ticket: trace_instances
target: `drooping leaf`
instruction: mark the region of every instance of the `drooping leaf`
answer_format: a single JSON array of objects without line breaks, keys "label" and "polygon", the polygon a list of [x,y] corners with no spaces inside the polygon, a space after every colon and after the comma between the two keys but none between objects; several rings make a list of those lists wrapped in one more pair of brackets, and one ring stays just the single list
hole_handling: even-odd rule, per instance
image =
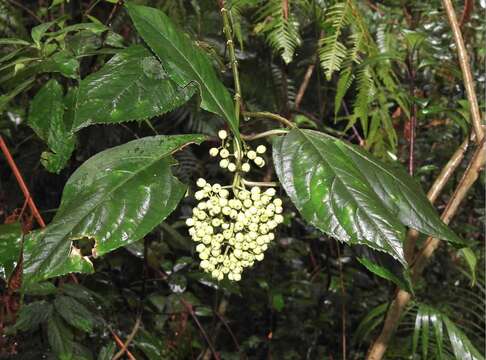
[{"label": "drooping leaf", "polygon": [[443,321],[447,330],[449,337],[450,342],[455,356],[457,360],[485,360],[484,356],[475,348],[463,331],[460,330],[447,316],[443,316]]},{"label": "drooping leaf", "polygon": [[460,239],[443,223],[419,186],[403,169],[384,163],[356,146],[316,131],[295,129],[285,136],[275,140],[273,155],[276,172],[283,187],[304,218],[310,223],[329,235],[347,243],[366,245],[374,249],[386,252],[405,265],[402,245],[405,235],[405,225],[425,233],[455,243],[462,243]]},{"label": "drooping leaf", "polygon": [[388,303],[384,303],[377,306],[370,311],[361,321],[358,327],[354,333],[354,337],[353,342],[360,342],[366,338],[374,329],[382,323],[384,315],[385,315],[388,308]]},{"label": "drooping leaf", "polygon": [[162,11],[152,8],[129,3],[126,5],[129,14],[139,34],[158,57],[164,66],[172,80],[182,87],[192,86],[196,85],[199,90],[202,108],[219,115],[227,121],[235,136],[239,136],[238,126],[239,122],[235,115],[234,104],[228,91],[218,78],[207,55],[200,50]]},{"label": "drooping leaf", "polygon": [[467,247],[463,248],[458,251],[459,256],[463,258],[468,266],[469,268],[471,280],[471,286],[474,286],[476,282],[476,274],[477,260],[476,256],[474,252],[471,248]]},{"label": "drooping leaf", "polygon": [[47,325],[48,341],[51,348],[61,359],[65,358],[70,359],[72,358],[73,350],[73,332],[69,329],[61,318],[55,314],[52,314],[47,321]]},{"label": "drooping leaf", "polygon": [[[412,354],[416,353],[420,341],[422,350],[421,353],[423,359],[430,358],[429,353],[429,338],[432,334],[433,343],[435,348],[434,351],[435,358],[442,359],[445,354],[443,350],[445,346],[443,329],[444,325],[449,335],[450,348],[454,354],[457,360],[461,360],[465,359],[472,360],[484,360],[484,356],[474,347],[467,336],[446,314],[427,304],[419,303],[417,306],[417,312],[415,320],[415,326],[413,335]],[[430,327],[432,327],[432,333]]]},{"label": "drooping leaf", "polygon": [[111,59],[97,72],[90,75],[81,81],[79,88],[72,131],[76,131],[93,124],[105,124],[150,118],[174,109],[187,101],[193,95],[195,88],[191,86],[180,87],[171,80],[159,61],[145,47],[138,45],[134,45],[117,54]]},{"label": "drooping leaf", "polygon": [[24,283],[32,282],[72,272],[92,272],[92,265],[71,242],[76,239],[88,238],[94,240],[93,255],[99,256],[118,248],[139,240],[149,232],[173,211],[184,194],[186,187],[171,174],[171,167],[174,163],[171,154],[189,143],[199,143],[206,138],[201,135],[182,135],[178,136],[159,136],[142,138],[101,152],[86,161],[69,179],[64,189],[60,206],[52,222],[45,229],[36,232],[25,241],[24,260]]},{"label": "drooping leaf", "polygon": [[0,278],[6,280],[10,275],[14,269],[17,261],[18,261],[20,252],[22,236],[22,231],[20,223],[14,223],[10,224],[0,224]]},{"label": "drooping leaf", "polygon": [[41,162],[49,171],[57,173],[64,167],[70,157],[74,147],[74,137],[69,134],[64,119],[64,112],[63,91],[61,86],[56,80],[52,79],[44,85],[35,96],[31,104],[28,120],[29,125],[41,139],[45,141],[51,151],[42,153],[41,158]]},{"label": "drooping leaf", "polygon": [[23,331],[33,330],[37,327],[42,323],[46,321],[52,312],[52,306],[49,302],[43,301],[37,301],[26,305],[22,306],[19,313],[13,329]]},{"label": "drooping leaf", "polygon": [[390,281],[394,282],[398,287],[412,293],[412,285],[410,280],[405,276],[402,279],[390,271],[389,269],[366,258],[357,258],[358,261],[371,272],[378,276]]},{"label": "drooping leaf", "polygon": [[82,304],[73,298],[68,296],[57,296],[54,302],[54,305],[58,314],[69,324],[74,327],[82,331],[87,332],[91,332],[93,328],[94,324],[94,318],[91,312]]}]

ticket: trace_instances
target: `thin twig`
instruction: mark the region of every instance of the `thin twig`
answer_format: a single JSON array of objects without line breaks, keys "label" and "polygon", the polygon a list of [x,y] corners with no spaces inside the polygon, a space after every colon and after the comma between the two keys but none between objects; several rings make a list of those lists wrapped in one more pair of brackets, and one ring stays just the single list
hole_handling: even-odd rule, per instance
[{"label": "thin twig", "polygon": [[339,246],[338,242],[335,241],[337,251],[338,259],[338,265],[340,276],[340,284],[342,300],[341,305],[341,322],[342,332],[341,336],[342,344],[342,360],[346,360],[346,352],[347,354],[346,345],[346,313],[345,292],[344,279],[343,275],[342,262]]},{"label": "thin twig", "polygon": [[244,112],[243,115],[248,117],[257,118],[264,118],[274,120],[279,122],[290,128],[295,128],[296,126],[283,116],[269,112]]},{"label": "thin twig", "polygon": [[451,0],[442,0],[452,31],[457,50],[459,62],[463,76],[463,80],[469,104],[471,114],[471,118],[475,134],[476,134],[476,141],[478,144],[482,141],[484,134],[482,124],[481,115],[474,86],[474,81],[472,75],[469,59],[458,20]]},{"label": "thin twig", "polygon": [[[224,315],[227,309],[228,305],[228,301],[224,295],[223,296],[223,297],[219,303],[218,308],[213,312],[217,315],[220,314]],[[212,340],[213,338],[213,343],[215,343],[217,339],[220,332],[221,326],[221,322],[218,322],[215,327],[213,331],[213,333]],[[203,360],[210,360],[211,358],[211,352],[209,348],[210,347],[206,348],[201,358]]]},{"label": "thin twig", "polygon": [[122,344],[121,348],[117,354],[111,359],[113,360],[117,360],[121,358],[128,350],[127,348],[137,333],[140,327],[141,321],[141,314],[138,315],[136,321],[133,328],[131,332],[124,343]]},{"label": "thin twig", "polygon": [[211,340],[207,334],[205,330],[195,314],[191,304],[190,304],[182,298],[181,299],[182,304],[186,307],[186,308],[189,313],[195,322],[206,341],[215,359],[219,360],[219,357],[217,353]]},{"label": "thin twig", "polygon": [[26,200],[28,201],[29,207],[32,213],[39,225],[40,225],[43,229],[46,225],[44,221],[37,208],[37,207],[32,198],[29,190],[15,162],[2,136],[0,134],[0,147],[18,183],[20,188],[23,193]]},{"label": "thin twig", "polygon": [[38,22],[41,23],[42,23],[42,19],[39,17],[31,10],[26,6],[14,0],[8,0],[11,4],[18,7],[23,10],[27,13]]},{"label": "thin twig", "polygon": [[[111,333],[113,337],[114,338],[117,345],[121,348],[123,348],[125,344],[123,342],[113,330],[111,330]],[[129,359],[130,360],[137,360],[129,350],[127,348],[126,352],[127,356]]]},{"label": "thin twig", "polygon": [[288,131],[287,130],[279,129],[272,129],[274,130],[269,130],[261,133],[253,134],[241,134],[242,139],[249,141],[250,141],[270,136],[277,135],[284,135],[288,133]]},{"label": "thin twig", "polygon": [[295,100],[295,108],[297,109],[299,108],[304,95],[307,89],[316,65],[314,60],[314,62],[310,64],[309,65],[307,69],[302,82],[297,93]]}]

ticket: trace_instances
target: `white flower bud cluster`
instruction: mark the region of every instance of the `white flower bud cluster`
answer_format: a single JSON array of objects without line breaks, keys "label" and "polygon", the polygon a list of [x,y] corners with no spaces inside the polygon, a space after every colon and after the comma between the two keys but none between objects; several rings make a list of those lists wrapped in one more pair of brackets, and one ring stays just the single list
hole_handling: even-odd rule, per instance
[{"label": "white flower bud cluster", "polygon": [[282,214],[283,210],[281,199],[275,197],[276,192],[274,188],[269,188],[263,191],[258,187],[253,187],[249,190],[241,189],[235,191],[226,189],[219,184],[210,184],[201,178],[196,181],[199,189],[195,194],[198,204],[193,210],[193,216],[187,219],[186,223],[189,228],[189,233],[194,241],[198,243],[196,250],[199,254],[201,261],[200,265],[203,270],[211,274],[214,279],[222,280],[225,276],[230,280],[239,281],[244,268],[252,266],[254,262],[263,260],[268,245],[275,237],[273,230],[284,220]]},{"label": "white flower bud cluster", "polygon": [[239,170],[237,166],[237,159],[240,154],[232,153],[228,150],[230,144],[224,140],[229,136],[225,130],[221,130],[218,132],[218,136],[222,141],[222,146],[219,148],[214,147],[209,150],[209,154],[213,157],[220,156],[221,159],[219,165],[221,168],[229,170],[230,172],[234,172],[238,170],[244,172],[249,172],[251,169],[251,160],[257,167],[262,167],[265,165],[265,161],[262,156],[266,151],[266,147],[263,145],[259,145],[255,150],[247,149],[241,155],[241,164]]}]

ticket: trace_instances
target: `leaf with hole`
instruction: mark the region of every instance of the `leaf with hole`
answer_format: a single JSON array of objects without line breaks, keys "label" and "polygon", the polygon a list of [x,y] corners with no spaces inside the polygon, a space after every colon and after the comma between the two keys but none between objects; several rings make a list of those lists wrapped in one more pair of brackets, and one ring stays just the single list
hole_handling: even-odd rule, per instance
[{"label": "leaf with hole", "polygon": [[161,64],[147,49],[140,45],[134,45],[116,54],[98,71],[88,76],[80,82],[75,108],[75,113],[72,130],[74,132],[93,124],[106,124],[151,118],[172,110],[188,101],[194,93],[194,86],[179,86],[171,80]]},{"label": "leaf with hole", "polygon": [[325,233],[349,244],[361,244],[389,254],[406,266],[402,247],[405,236],[405,225],[427,234],[455,243],[462,243],[462,240],[443,223],[419,186],[403,169],[383,162],[356,146],[316,131],[294,129],[285,136],[275,139],[273,147],[273,156],[276,172],[282,185],[304,219]]},{"label": "leaf with hole", "polygon": [[161,11],[150,7],[136,5],[128,3],[126,7],[138,33],[157,56],[163,64],[172,80],[182,87],[197,85],[201,99],[201,107],[208,111],[219,115],[225,119],[235,135],[239,137],[239,121],[236,117],[233,102],[227,89],[218,78],[209,58],[203,51],[198,48],[190,38],[174,24],[172,20]]},{"label": "leaf with hole", "polygon": [[206,139],[203,135],[179,135],[177,136],[159,136],[142,138],[101,152],[89,159],[78,168],[69,179],[64,188],[60,206],[53,220],[45,229],[35,232],[25,240],[24,257],[24,283],[39,281],[72,272],[92,272],[93,268],[90,260],[86,257],[74,246],[73,241],[79,239],[94,239],[93,256],[99,256],[139,240],[159,224],[175,209],[186,190],[186,186],[178,181],[172,174],[171,168],[174,163],[171,154],[190,143],[199,143]]}]

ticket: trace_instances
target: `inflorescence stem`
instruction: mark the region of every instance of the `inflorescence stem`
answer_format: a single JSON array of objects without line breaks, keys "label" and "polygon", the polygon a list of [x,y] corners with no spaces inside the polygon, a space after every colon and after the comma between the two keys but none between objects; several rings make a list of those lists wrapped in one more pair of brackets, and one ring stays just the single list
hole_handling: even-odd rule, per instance
[{"label": "inflorescence stem", "polygon": [[[233,39],[233,34],[230,23],[228,13],[228,9],[225,8],[225,0],[220,0],[221,13],[223,18],[224,27],[223,28],[227,42],[234,82],[235,93],[234,97],[235,105],[235,118],[239,121],[240,116],[241,100],[242,100],[240,83],[239,79],[238,64],[236,57]],[[243,147],[240,139],[236,135],[234,138],[234,152],[236,156],[236,163],[238,170],[241,166],[241,160],[243,152]],[[241,178],[239,172],[236,172],[234,177],[233,184],[234,187],[238,186]]]}]

